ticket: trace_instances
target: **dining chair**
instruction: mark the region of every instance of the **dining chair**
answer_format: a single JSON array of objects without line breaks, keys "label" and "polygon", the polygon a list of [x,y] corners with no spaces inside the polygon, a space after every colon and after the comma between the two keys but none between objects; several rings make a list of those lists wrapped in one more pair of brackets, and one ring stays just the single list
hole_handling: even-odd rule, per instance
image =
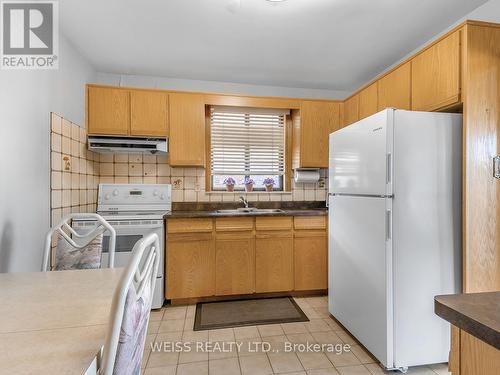
[{"label": "dining chair", "polygon": [[160,256],[159,239],[157,233],[151,233],[135,243],[131,260],[123,272],[113,298],[109,323],[100,363],[99,375],[133,375],[140,374],[141,364],[145,343]]},{"label": "dining chair", "polygon": [[[42,271],[85,269],[101,268],[101,261],[103,242],[103,233],[109,232],[108,267],[113,269],[116,238],[116,233],[113,227],[103,218],[100,215],[92,213],[72,213],[63,217],[60,222],[50,229],[46,236],[45,245],[42,263]],[[83,233],[79,233],[72,228],[70,224],[73,219],[88,219],[96,222],[96,224],[89,232]],[[53,235],[57,235],[57,244],[55,250],[55,256],[53,268],[51,266],[51,254]]]}]

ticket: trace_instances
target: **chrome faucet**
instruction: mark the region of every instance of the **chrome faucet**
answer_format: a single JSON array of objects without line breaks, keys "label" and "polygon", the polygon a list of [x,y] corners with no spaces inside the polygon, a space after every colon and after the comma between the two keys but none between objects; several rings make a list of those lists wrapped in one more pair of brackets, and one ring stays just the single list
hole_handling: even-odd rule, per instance
[{"label": "chrome faucet", "polygon": [[247,199],[246,199],[242,196],[240,196],[239,199],[239,201],[243,203],[246,209],[247,208],[250,206],[248,206],[249,204]]}]

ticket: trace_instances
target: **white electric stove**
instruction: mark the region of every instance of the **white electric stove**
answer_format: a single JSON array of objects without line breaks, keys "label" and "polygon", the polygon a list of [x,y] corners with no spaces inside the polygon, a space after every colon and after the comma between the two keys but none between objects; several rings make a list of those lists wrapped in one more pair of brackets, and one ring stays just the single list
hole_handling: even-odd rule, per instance
[{"label": "white electric stove", "polygon": [[[133,247],[138,240],[152,232],[158,233],[161,249],[165,249],[164,215],[171,211],[171,185],[165,184],[99,184],[97,212],[112,225],[116,232],[115,259],[115,267],[123,267],[128,264]],[[160,251],[161,258],[156,283],[152,306],[154,308],[161,308],[164,302],[164,251]],[[73,224],[74,230],[85,231],[91,229],[95,222],[88,220],[75,220]],[[109,237],[105,234],[103,240],[103,249],[102,262],[106,265],[108,256]]]}]

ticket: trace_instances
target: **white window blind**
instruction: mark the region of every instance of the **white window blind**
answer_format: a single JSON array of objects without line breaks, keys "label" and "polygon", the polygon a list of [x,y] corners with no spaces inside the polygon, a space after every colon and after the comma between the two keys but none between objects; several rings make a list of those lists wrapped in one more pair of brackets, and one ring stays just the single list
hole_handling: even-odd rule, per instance
[{"label": "white window blind", "polygon": [[211,175],[269,175],[280,176],[284,175],[285,135],[285,116],[289,112],[281,109],[268,109],[212,106],[211,111]]}]

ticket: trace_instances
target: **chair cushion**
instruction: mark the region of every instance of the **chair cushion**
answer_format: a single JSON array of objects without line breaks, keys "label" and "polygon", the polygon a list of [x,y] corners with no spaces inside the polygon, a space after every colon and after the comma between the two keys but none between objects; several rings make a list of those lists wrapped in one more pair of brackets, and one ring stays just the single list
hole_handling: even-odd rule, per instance
[{"label": "chair cushion", "polygon": [[86,246],[79,249],[75,248],[60,234],[58,234],[54,269],[57,270],[93,269],[97,269],[101,267],[101,260],[102,250],[103,236],[101,233]]},{"label": "chair cushion", "polygon": [[143,294],[140,298],[137,298],[134,286],[131,286],[127,294],[117,350],[115,360],[113,375],[140,375],[141,363],[144,349],[148,323],[150,314],[152,298],[151,293],[151,280],[147,279]]}]

